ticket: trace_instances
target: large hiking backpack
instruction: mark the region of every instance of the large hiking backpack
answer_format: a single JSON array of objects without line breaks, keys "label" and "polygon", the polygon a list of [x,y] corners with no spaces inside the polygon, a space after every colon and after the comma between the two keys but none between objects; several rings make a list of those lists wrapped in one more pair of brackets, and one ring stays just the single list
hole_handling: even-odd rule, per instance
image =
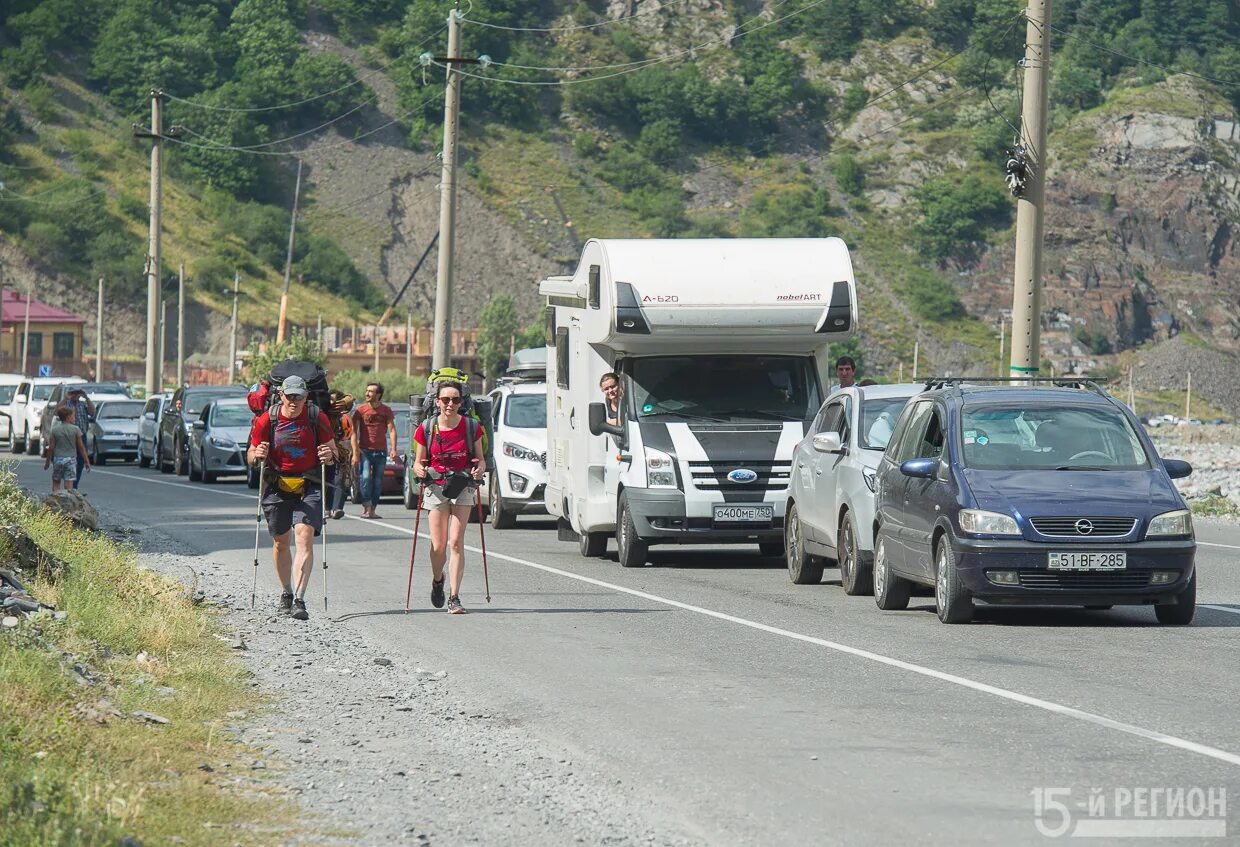
[{"label": "large hiking backpack", "polygon": [[331,402],[326,373],[322,367],[313,362],[305,361],[286,360],[274,366],[268,378],[260,382],[248,395],[248,404],[255,415],[260,415],[279,400],[279,389],[285,379],[291,376],[300,376],[306,383],[308,391],[308,401],[321,410],[331,409]]},{"label": "large hiking backpack", "polygon": [[[489,467],[493,464],[491,407],[490,400],[472,397],[469,387],[467,374],[457,368],[445,367],[431,371],[428,377],[426,390],[421,397],[410,395],[411,419],[413,426],[422,428],[425,444],[431,444],[433,420],[437,415],[436,393],[440,384],[450,382],[460,386],[463,401],[459,412],[467,421],[467,440],[472,444],[480,425],[482,429],[483,448]],[[410,437],[411,451],[413,431],[411,427]]]}]

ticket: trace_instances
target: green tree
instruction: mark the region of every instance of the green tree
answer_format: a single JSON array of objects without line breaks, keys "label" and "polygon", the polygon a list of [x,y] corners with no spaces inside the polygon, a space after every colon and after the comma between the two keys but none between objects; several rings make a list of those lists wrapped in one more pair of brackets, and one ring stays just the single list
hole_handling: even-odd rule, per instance
[{"label": "green tree", "polygon": [[864,172],[853,156],[844,152],[836,158],[832,165],[833,173],[841,189],[848,194],[856,196],[862,192],[864,185]]},{"label": "green tree", "polygon": [[253,354],[247,361],[245,371],[249,380],[255,382],[267,379],[274,365],[287,360],[311,361],[321,366],[325,364],[325,355],[320,352],[318,341],[309,338],[298,329],[294,329],[284,342],[268,341],[262,350]]},{"label": "green tree", "polygon": [[742,237],[823,237],[830,234],[827,224],[827,220],[832,211],[829,192],[823,188],[815,188],[805,185],[794,185],[765,189],[757,192],[741,212],[740,221]]},{"label": "green tree", "polygon": [[513,339],[520,327],[515,302],[511,296],[505,293],[494,295],[480,313],[479,334],[477,347],[479,360],[487,380],[493,380],[497,375],[500,361],[507,357]]},{"label": "green tree", "polygon": [[957,293],[950,283],[937,273],[921,268],[914,268],[901,276],[896,282],[895,288],[919,319],[930,322],[940,322],[963,317],[966,313]]},{"label": "green tree", "polygon": [[976,254],[978,245],[991,227],[1005,225],[1010,221],[1012,207],[1009,198],[997,184],[984,180],[975,173],[951,173],[925,183],[913,193],[922,217],[918,229],[922,242],[932,255],[941,260],[956,258],[966,261]]}]

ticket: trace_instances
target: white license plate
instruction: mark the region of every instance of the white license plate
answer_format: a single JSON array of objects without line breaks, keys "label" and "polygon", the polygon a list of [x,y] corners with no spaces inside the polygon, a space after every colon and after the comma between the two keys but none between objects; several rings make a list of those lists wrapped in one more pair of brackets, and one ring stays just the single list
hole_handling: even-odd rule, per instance
[{"label": "white license plate", "polygon": [[1052,570],[1071,571],[1106,571],[1126,569],[1126,552],[1049,552],[1048,557],[1048,568]]},{"label": "white license plate", "polygon": [[770,524],[773,519],[773,505],[767,504],[734,506],[730,505],[714,505],[713,519],[716,524],[723,523],[763,523]]}]

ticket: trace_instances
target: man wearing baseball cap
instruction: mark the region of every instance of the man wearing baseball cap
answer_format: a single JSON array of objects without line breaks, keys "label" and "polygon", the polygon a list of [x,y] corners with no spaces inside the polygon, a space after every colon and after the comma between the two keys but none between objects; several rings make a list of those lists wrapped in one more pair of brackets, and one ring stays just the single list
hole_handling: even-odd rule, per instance
[{"label": "man wearing baseball cap", "polygon": [[[335,461],[333,430],[326,414],[319,409],[316,420],[311,420],[305,380],[294,374],[283,381],[280,404],[254,418],[247,457],[251,464],[265,462],[264,489],[260,494],[262,506],[273,541],[273,559],[277,575],[283,588],[280,606],[298,620],[308,620],[304,597],[310,582],[314,539],[322,530],[323,509],[320,464],[329,465]],[[290,542],[295,539],[297,554],[294,563]]]}]

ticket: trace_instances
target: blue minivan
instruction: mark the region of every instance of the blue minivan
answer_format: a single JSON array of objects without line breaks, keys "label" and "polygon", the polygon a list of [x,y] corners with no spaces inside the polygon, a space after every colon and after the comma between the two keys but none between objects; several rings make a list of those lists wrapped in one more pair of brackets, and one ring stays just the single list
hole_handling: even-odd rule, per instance
[{"label": "blue minivan", "polygon": [[1115,605],[1152,605],[1160,623],[1190,624],[1196,608],[1195,542],[1191,515],[1171,480],[1191,474],[1188,462],[1161,459],[1136,418],[1128,409],[1090,382],[1041,386],[977,385],[942,379],[904,409],[876,473],[874,590],[879,609],[906,609],[913,585],[933,586],[939,619],[947,624],[971,621],[976,601],[994,604],[1073,605],[1102,610]]}]

